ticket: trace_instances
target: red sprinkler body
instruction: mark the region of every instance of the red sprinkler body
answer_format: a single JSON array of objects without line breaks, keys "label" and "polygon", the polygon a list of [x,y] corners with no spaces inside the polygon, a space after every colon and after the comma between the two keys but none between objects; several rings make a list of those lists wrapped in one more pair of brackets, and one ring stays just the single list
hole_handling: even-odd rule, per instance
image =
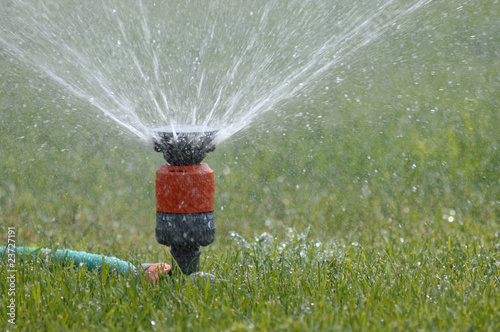
[{"label": "red sprinkler body", "polygon": [[156,185],[157,211],[167,213],[197,213],[214,212],[214,206],[215,184],[213,171],[206,163],[200,163],[202,164],[189,166],[173,166],[166,164],[161,167],[156,173]]},{"label": "red sprinkler body", "polygon": [[201,253],[200,246],[205,246],[213,242],[215,238],[214,200],[215,190],[214,171],[206,164],[201,162],[207,153],[212,151],[216,148],[212,141],[217,130],[210,128],[195,126],[177,126],[173,128],[166,127],[155,129],[156,136],[154,140],[155,150],[163,153],[167,163],[156,172],[156,196],[157,200],[156,229],[156,239],[160,244],[171,246],[171,254],[183,273],[187,275],[198,271],[199,257]]}]

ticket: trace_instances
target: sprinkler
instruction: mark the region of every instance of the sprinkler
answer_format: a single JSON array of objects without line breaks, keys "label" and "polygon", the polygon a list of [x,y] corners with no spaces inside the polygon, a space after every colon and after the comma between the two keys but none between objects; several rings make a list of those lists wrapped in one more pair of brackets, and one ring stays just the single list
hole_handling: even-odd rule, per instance
[{"label": "sprinkler", "polygon": [[[206,154],[214,150],[216,145],[212,142],[218,129],[208,127],[191,125],[182,125],[173,127],[163,127],[154,129],[153,143],[155,151],[162,152],[167,163],[160,167],[156,173],[156,239],[158,243],[171,247],[171,255],[184,275],[196,274],[202,276],[207,274],[199,271],[199,258],[201,253],[200,246],[206,246],[213,242],[215,238],[214,200],[215,190],[214,172],[208,165],[202,162]],[[211,280],[214,276],[208,275]]]}]

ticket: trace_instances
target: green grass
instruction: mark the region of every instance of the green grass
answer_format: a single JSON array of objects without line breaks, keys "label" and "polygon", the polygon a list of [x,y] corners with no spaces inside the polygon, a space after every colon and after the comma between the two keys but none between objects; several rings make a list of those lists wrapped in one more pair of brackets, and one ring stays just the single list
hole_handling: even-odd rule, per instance
[{"label": "green grass", "polygon": [[[288,104],[287,116],[268,115],[250,129],[222,145],[205,160],[216,172],[216,219],[218,230],[216,242],[203,249],[201,269],[218,277],[215,287],[186,285],[178,274],[171,282],[152,287],[143,277],[121,277],[62,266],[50,260],[33,259],[16,262],[16,327],[7,323],[7,267],[1,265],[0,329],[5,330],[212,330],[216,331],[277,330],[472,330],[491,331],[500,330],[500,51],[499,10],[492,0],[476,7],[472,0],[461,9],[437,3],[422,13],[432,22],[369,46],[342,75],[346,79],[340,84],[319,84],[317,90]],[[162,162],[161,156],[126,136],[116,136],[112,125],[93,120],[87,102],[61,98],[64,94],[20,64],[1,57],[0,62],[0,219],[2,244],[7,243],[7,226],[16,227],[16,245],[67,248],[116,256],[134,263],[170,261],[169,254],[154,239],[155,216],[154,177]]]},{"label": "green grass", "polygon": [[82,269],[67,268],[49,261],[27,261],[18,264],[18,292],[23,295],[18,307],[18,325],[37,330],[86,329],[129,330],[144,329],[201,330],[292,330],[381,329],[403,329],[460,330],[465,329],[496,330],[500,327],[498,319],[498,259],[498,250],[480,238],[437,236],[431,239],[413,239],[403,242],[394,239],[369,248],[354,244],[344,247],[337,243],[321,244],[302,234],[290,231],[285,241],[278,241],[270,235],[263,235],[250,242],[235,241],[222,251],[207,250],[204,257],[204,269],[217,274],[219,280],[214,288],[204,284],[200,288],[190,283],[183,287],[179,277],[175,277],[171,282],[152,287],[144,278],[125,278],[103,273],[89,273]]}]

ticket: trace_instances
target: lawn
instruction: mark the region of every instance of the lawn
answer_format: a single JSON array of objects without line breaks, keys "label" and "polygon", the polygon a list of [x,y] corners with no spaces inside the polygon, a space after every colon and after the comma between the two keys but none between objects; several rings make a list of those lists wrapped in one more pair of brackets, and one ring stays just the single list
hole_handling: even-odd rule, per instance
[{"label": "lawn", "polygon": [[[205,160],[216,173],[216,242],[202,249],[201,269],[217,276],[216,285],[188,283],[177,272],[170,281],[151,286],[143,276],[117,276],[106,269],[100,272],[67,266],[42,257],[17,258],[14,296],[10,296],[9,267],[4,256],[0,271],[0,330],[178,330],[236,331],[421,330],[500,330],[500,51],[499,7],[497,1],[436,3],[415,17],[425,23],[412,30],[391,31],[383,39],[360,50],[352,64],[303,95],[287,102],[285,111],[267,113],[244,131],[219,145]],[[15,227],[15,245],[74,249],[117,257],[135,263],[170,261],[169,251],[155,242],[155,172],[164,162],[160,154],[117,129],[113,121],[95,117],[99,114],[88,102],[74,97],[0,49],[0,218],[2,246],[8,243],[8,227]],[[8,323],[9,302],[15,298],[16,325]]]}]

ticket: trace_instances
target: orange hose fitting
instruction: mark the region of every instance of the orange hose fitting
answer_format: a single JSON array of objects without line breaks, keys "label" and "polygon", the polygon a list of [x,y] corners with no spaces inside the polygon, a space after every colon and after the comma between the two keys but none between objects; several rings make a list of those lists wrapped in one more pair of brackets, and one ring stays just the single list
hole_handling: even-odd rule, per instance
[{"label": "orange hose fitting", "polygon": [[157,212],[172,213],[198,213],[215,211],[214,210],[215,183],[213,170],[205,163],[188,166],[173,166],[166,164],[161,167],[156,173],[156,184]]},{"label": "orange hose fitting", "polygon": [[172,273],[172,270],[171,265],[164,263],[157,263],[152,265],[145,271],[146,277],[147,275],[151,284],[160,283],[161,278]]}]

